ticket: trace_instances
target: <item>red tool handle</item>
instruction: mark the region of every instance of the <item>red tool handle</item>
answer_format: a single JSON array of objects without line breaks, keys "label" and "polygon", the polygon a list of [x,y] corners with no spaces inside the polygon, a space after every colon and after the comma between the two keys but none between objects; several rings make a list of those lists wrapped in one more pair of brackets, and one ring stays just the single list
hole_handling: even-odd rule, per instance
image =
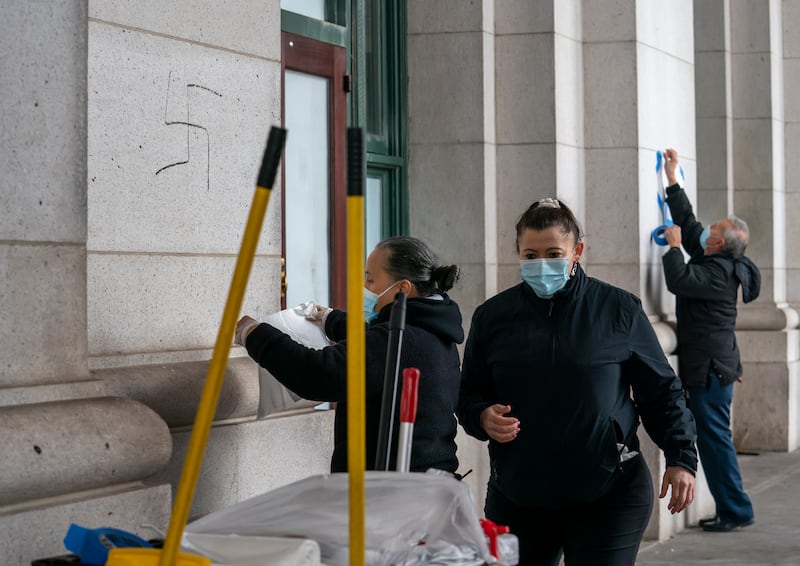
[{"label": "red tool handle", "polygon": [[401,400],[400,415],[400,423],[415,423],[418,400],[418,385],[420,374],[419,370],[415,368],[405,368],[403,371],[403,384]]}]

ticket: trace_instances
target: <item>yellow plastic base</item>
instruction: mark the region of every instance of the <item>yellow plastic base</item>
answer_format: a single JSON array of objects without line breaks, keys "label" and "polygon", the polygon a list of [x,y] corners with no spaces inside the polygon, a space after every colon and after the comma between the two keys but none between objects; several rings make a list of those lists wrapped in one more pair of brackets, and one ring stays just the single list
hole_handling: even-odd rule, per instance
[{"label": "yellow plastic base", "polygon": [[[120,548],[116,549],[112,549],[109,553],[106,566],[158,566],[161,557],[162,549],[144,548]],[[212,564],[209,558],[196,555],[184,553],[178,553],[175,566],[211,566]]]}]

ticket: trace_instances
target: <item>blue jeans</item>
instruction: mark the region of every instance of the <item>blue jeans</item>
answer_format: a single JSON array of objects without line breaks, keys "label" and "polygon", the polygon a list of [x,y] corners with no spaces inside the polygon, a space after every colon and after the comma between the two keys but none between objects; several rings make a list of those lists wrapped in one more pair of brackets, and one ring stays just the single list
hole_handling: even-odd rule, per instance
[{"label": "blue jeans", "polygon": [[716,514],[723,519],[741,522],[751,520],[754,516],[751,501],[743,489],[741,475],[732,438],[730,423],[730,409],[733,397],[733,384],[722,385],[715,371],[710,369],[706,387],[686,387],[689,396],[688,405],[695,418],[697,429],[697,447],[707,481],[716,505]]}]

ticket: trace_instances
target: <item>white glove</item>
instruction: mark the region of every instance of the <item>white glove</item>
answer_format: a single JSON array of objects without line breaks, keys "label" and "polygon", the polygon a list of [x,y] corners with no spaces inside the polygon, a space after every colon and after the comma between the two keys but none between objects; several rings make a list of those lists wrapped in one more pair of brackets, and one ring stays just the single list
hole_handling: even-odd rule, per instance
[{"label": "white glove", "polygon": [[246,346],[246,340],[251,331],[261,323],[251,317],[247,316],[243,316],[238,322],[236,327],[234,340],[234,344],[242,346]]},{"label": "white glove", "polygon": [[324,330],[327,317],[331,313],[333,309],[328,307],[324,307],[317,305],[309,313],[305,315],[306,319],[316,323],[318,325]]}]

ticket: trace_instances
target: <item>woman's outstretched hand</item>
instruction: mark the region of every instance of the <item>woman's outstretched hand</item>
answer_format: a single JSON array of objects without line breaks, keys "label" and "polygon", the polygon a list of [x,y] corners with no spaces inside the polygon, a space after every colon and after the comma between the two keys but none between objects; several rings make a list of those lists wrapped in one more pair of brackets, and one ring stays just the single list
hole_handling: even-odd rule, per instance
[{"label": "woman's outstretched hand", "polygon": [[235,332],[234,344],[242,346],[246,346],[246,340],[251,331],[257,327],[260,323],[256,320],[249,316],[245,315],[238,321]]}]

